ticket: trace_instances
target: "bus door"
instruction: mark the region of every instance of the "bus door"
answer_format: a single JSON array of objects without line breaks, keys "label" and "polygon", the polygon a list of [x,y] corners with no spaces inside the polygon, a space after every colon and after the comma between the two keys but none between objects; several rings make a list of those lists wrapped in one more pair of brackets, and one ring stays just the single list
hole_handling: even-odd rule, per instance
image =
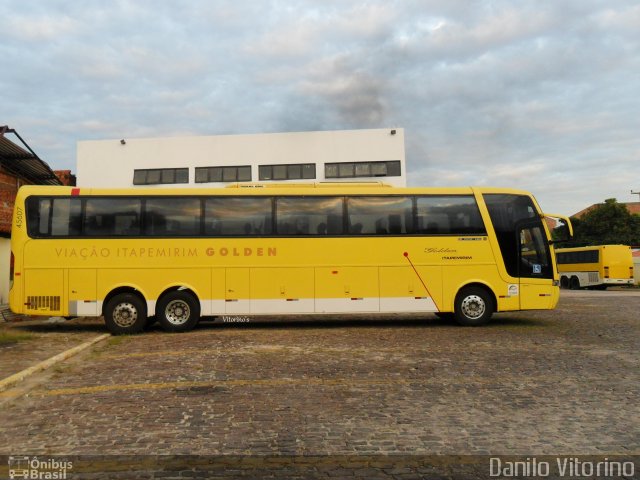
[{"label": "bus door", "polygon": [[530,219],[517,223],[519,295],[521,309],[540,309],[549,308],[554,300],[553,271],[553,265],[551,261],[550,250],[542,222],[538,219]]}]

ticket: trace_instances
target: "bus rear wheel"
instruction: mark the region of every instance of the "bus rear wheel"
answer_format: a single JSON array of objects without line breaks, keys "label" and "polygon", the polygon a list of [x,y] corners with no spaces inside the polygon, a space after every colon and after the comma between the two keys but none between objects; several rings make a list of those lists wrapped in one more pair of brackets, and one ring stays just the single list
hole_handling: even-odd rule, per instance
[{"label": "bus rear wheel", "polygon": [[106,303],[104,311],[105,324],[111,333],[115,335],[130,334],[138,333],[142,331],[147,321],[146,310],[146,304],[139,296],[131,293],[122,293],[114,296]]},{"label": "bus rear wheel", "polygon": [[156,307],[156,316],[163,330],[170,332],[185,332],[190,330],[198,323],[200,316],[200,307],[199,302],[196,297],[189,292],[185,291],[177,290],[168,293],[161,298]]},{"label": "bus rear wheel", "polygon": [[491,295],[486,289],[478,287],[468,287],[462,289],[455,298],[454,315],[457,323],[464,326],[480,326],[488,323],[495,309],[493,300]]},{"label": "bus rear wheel", "polygon": [[570,278],[569,288],[572,290],[579,290],[581,287],[578,277],[574,276]]}]

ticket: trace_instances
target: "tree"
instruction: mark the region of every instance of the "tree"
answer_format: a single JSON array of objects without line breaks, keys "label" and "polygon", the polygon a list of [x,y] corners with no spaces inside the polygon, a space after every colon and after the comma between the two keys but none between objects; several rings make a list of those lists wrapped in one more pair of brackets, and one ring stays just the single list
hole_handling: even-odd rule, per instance
[{"label": "tree", "polygon": [[570,246],[598,245],[609,244],[640,245],[640,215],[630,213],[626,206],[617,202],[615,198],[611,198],[589,210],[579,219],[574,217],[571,219],[574,227],[574,236]]}]

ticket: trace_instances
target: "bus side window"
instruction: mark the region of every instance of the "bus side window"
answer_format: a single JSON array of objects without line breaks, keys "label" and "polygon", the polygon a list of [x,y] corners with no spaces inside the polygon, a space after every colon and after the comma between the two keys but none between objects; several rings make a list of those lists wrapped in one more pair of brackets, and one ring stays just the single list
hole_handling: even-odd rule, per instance
[{"label": "bus side window", "polygon": [[279,197],[276,201],[277,222],[276,229],[278,235],[292,235],[301,236],[321,234],[337,234],[342,233],[342,219],[343,201],[342,197],[328,197],[313,196],[309,197]]},{"label": "bus side window", "polygon": [[140,227],[141,209],[141,200],[133,198],[98,198],[90,198],[86,199],[84,225],[84,235],[89,236],[139,236],[141,233]]},{"label": "bus side window", "polygon": [[333,215],[328,215],[327,220],[327,229],[326,233],[329,235],[339,235],[343,233],[343,219],[342,215],[335,214]]},{"label": "bus side window", "polygon": [[272,204],[271,197],[234,197],[222,196],[206,198],[204,204],[205,226],[205,235],[216,236],[235,236],[239,237],[265,235],[270,235],[272,231]]},{"label": "bus side window", "polygon": [[50,222],[51,206],[52,198],[45,198],[29,197],[26,201],[28,235],[36,238],[49,236],[50,232]]},{"label": "bus side window", "polygon": [[471,195],[430,195],[416,197],[417,223],[416,233],[429,234],[487,234],[475,198]]},{"label": "bus side window", "polygon": [[387,223],[385,219],[383,218],[379,218],[374,222],[375,228],[375,233],[378,234],[388,234]]},{"label": "bus side window", "polygon": [[194,236],[200,234],[201,203],[199,198],[178,198],[166,197],[164,198],[152,198],[147,200],[145,209],[146,217],[146,234],[153,236],[167,236],[171,237],[188,236]]},{"label": "bus side window", "polygon": [[451,231],[449,219],[448,215],[442,214],[433,214],[428,216],[428,220],[426,229],[426,233],[438,233],[447,234]]},{"label": "bus side window", "polygon": [[77,198],[54,198],[53,203],[51,223],[51,236],[76,236],[80,235],[81,217],[81,201]]},{"label": "bus side window", "polygon": [[389,232],[391,234],[398,234],[402,233],[402,223],[401,218],[399,214],[393,214],[388,216]]},{"label": "bus side window", "polygon": [[413,233],[413,201],[411,197],[395,196],[356,196],[348,198],[348,206],[349,230],[351,234],[380,235]]}]

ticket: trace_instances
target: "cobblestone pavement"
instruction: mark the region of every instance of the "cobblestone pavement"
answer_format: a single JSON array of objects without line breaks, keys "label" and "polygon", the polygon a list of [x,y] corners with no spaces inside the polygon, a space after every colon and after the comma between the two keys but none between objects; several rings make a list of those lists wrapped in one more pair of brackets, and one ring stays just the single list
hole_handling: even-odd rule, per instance
[{"label": "cobblestone pavement", "polygon": [[[640,295],[636,292],[563,292],[558,310],[497,315],[487,328],[462,328],[432,317],[405,316],[376,319],[299,321],[279,323],[273,321],[232,324],[205,322],[188,334],[165,334],[156,329],[139,336],[116,337],[69,361],[42,384],[1,406],[0,416],[0,455],[127,455],[143,463],[160,461],[144,455],[196,455],[191,462],[233,462],[209,474],[250,478],[320,478],[356,476],[371,478],[438,478],[430,468],[436,455],[560,455],[627,456],[640,455]],[[484,473],[471,469],[463,478],[488,478],[488,457],[468,457],[483,463]],[[79,323],[77,329],[92,336],[103,331],[93,323]],[[189,476],[187,467],[158,476]],[[152,479],[148,469],[139,476]]]},{"label": "cobblestone pavement", "polygon": [[97,336],[105,332],[104,323],[93,319],[78,319],[68,322],[61,318],[43,319],[36,320],[33,316],[31,320],[12,322],[0,323],[0,334],[4,335],[5,342],[0,343],[0,380]]}]

